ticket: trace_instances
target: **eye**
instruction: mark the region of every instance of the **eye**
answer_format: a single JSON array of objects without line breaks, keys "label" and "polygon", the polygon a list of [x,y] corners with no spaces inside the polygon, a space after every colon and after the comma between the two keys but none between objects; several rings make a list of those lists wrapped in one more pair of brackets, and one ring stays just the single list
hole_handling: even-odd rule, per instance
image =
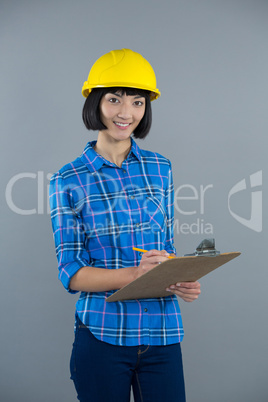
[{"label": "eye", "polygon": [[138,100],[134,102],[134,105],[137,106],[141,106],[145,103],[143,102]]},{"label": "eye", "polygon": [[114,97],[110,97],[112,98],[109,98],[109,102],[112,103],[118,103],[119,101],[120,100]]}]

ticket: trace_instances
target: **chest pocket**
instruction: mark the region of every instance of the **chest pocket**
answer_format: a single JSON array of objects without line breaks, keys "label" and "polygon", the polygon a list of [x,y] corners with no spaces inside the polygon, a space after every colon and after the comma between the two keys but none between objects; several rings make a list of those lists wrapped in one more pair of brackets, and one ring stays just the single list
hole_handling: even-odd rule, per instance
[{"label": "chest pocket", "polygon": [[147,196],[144,203],[144,213],[145,221],[148,222],[153,232],[162,231],[162,232],[166,231],[167,219],[167,218],[165,210],[164,198],[160,199],[156,197],[151,196]]}]

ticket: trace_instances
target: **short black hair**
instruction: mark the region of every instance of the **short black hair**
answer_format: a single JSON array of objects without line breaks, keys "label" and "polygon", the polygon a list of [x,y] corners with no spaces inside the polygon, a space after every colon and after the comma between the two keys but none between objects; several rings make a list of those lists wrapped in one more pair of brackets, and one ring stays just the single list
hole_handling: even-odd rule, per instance
[{"label": "short black hair", "polygon": [[145,98],[145,112],[143,117],[139,124],[133,132],[133,137],[142,139],[146,137],[150,130],[152,122],[152,113],[150,95],[150,91],[135,88],[119,87],[111,87],[107,88],[95,88],[91,91],[86,100],[83,109],[82,115],[83,121],[85,125],[88,130],[104,130],[108,128],[101,122],[99,106],[102,97],[108,93],[114,94],[117,92],[131,96],[139,95]]}]

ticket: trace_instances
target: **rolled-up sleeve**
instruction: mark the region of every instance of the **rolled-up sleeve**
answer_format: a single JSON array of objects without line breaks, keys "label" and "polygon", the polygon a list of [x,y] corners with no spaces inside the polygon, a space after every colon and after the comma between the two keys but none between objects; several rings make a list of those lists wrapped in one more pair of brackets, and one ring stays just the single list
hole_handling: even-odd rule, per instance
[{"label": "rolled-up sleeve", "polygon": [[76,212],[73,203],[70,185],[67,184],[61,174],[58,172],[51,177],[49,191],[49,199],[50,205],[52,226],[59,272],[59,278],[67,291],[71,293],[78,293],[69,288],[70,280],[81,267],[90,265],[90,258],[89,254],[85,249],[85,234],[79,213]]},{"label": "rolled-up sleeve", "polygon": [[174,246],[174,188],[172,171],[172,167],[170,162],[169,161],[170,165],[168,175],[168,183],[165,194],[166,208],[167,221],[166,234],[166,243],[165,250],[170,253],[175,253],[176,255],[176,249]]}]

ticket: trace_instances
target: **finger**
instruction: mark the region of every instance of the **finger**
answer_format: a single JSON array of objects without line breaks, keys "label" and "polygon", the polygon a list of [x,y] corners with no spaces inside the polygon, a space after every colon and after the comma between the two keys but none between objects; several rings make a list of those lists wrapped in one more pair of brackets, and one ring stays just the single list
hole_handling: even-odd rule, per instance
[{"label": "finger", "polygon": [[174,291],[178,292],[183,295],[198,295],[202,292],[201,291],[200,289],[189,289],[183,288],[185,289],[172,285],[166,289],[169,289],[174,292]]},{"label": "finger", "polygon": [[176,287],[182,289],[180,290],[185,290],[186,292],[192,290],[200,290],[200,286],[201,287],[199,282],[177,282],[176,284],[172,284],[168,286],[171,287]]},{"label": "finger", "polygon": [[190,297],[199,296],[201,292],[200,288],[190,289],[179,287],[175,285],[171,285],[165,290],[174,292],[180,296],[185,296]]},{"label": "finger", "polygon": [[196,300],[198,298],[194,298],[180,297],[186,302],[192,302]]},{"label": "finger", "polygon": [[141,260],[139,266],[140,270],[144,271],[148,271],[165,261],[169,260],[168,259],[167,257],[155,256],[149,257],[151,258]]},{"label": "finger", "polygon": [[176,286],[179,286],[183,288],[191,289],[200,288],[200,283],[196,281],[194,282],[184,282],[176,283]]},{"label": "finger", "polygon": [[167,257],[159,256],[153,256],[150,258],[146,259],[146,264],[152,264],[156,265],[166,261],[169,259]]},{"label": "finger", "polygon": [[167,257],[170,255],[164,250],[159,250],[153,249],[143,254],[142,258],[147,258],[145,259],[155,256],[162,256]]},{"label": "finger", "polygon": [[193,301],[197,299],[198,299],[199,295],[200,294],[194,293],[196,294],[192,294],[186,293],[186,294],[180,291],[173,289],[172,292],[174,294],[177,296],[178,296],[184,300],[185,301],[189,301],[187,302]]},{"label": "finger", "polygon": [[172,253],[170,253],[169,256],[173,257],[177,257],[176,254]]}]

